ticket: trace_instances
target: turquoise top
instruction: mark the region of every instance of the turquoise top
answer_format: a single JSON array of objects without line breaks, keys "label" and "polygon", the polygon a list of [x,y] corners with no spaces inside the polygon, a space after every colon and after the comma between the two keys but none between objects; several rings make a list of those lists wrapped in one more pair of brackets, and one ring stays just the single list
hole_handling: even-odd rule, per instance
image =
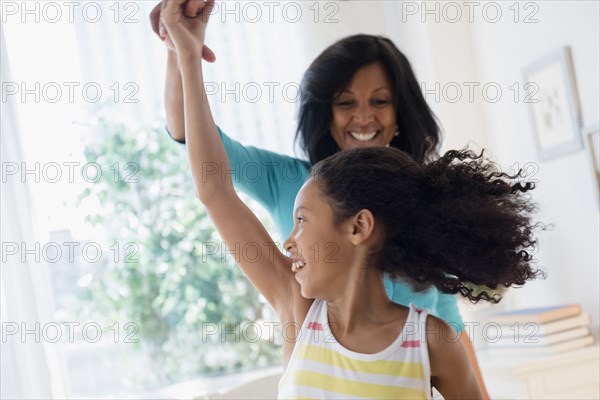
[{"label": "turquoise top", "polygon": [[[245,146],[229,137],[218,128],[219,133],[229,159],[233,184],[236,189],[247,194],[261,204],[270,213],[283,240],[287,239],[294,228],[293,208],[296,195],[304,183],[308,179],[310,164],[306,161],[250,146]],[[464,325],[459,313],[455,296],[440,293],[436,288],[431,288],[423,292],[415,292],[408,284],[398,280],[393,281],[387,277],[384,281],[387,294],[394,302],[407,306],[412,303],[421,308],[428,308],[432,314],[446,320],[458,333],[464,329]]]}]

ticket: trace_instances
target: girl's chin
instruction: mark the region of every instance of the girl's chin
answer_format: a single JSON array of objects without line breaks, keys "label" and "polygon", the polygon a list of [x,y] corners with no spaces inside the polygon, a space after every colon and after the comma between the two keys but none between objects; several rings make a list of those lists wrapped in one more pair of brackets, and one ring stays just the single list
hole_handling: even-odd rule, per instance
[{"label": "girl's chin", "polygon": [[316,297],[312,296],[311,296],[307,294],[303,291],[301,291],[301,294],[303,298],[308,299],[313,299]]},{"label": "girl's chin", "polygon": [[314,299],[317,297],[309,291],[303,288],[301,288],[301,296],[306,299]]},{"label": "girl's chin", "polygon": [[306,283],[303,284],[301,279],[299,279],[300,277],[300,272],[303,272],[301,271],[300,271],[296,273],[295,277],[300,286],[302,298],[303,297],[307,299],[314,299],[315,297],[313,293],[312,294],[310,288],[307,287]]}]

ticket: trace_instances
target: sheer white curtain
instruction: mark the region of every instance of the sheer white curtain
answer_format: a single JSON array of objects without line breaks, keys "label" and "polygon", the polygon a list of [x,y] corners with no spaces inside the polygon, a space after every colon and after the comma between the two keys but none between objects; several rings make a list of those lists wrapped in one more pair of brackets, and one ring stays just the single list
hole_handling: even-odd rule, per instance
[{"label": "sheer white curtain", "polygon": [[[7,174],[14,165],[20,167],[23,161],[19,127],[17,120],[16,102],[12,96],[1,102],[1,138],[2,185],[1,194],[1,230],[2,254],[1,283],[2,361],[1,398],[35,398],[44,399],[56,397],[64,397],[62,374],[63,369],[56,348],[45,343],[40,334],[45,323],[52,319],[52,298],[48,290],[47,270],[45,264],[33,262],[28,256],[23,263],[19,255],[24,249],[23,242],[30,246],[37,241],[33,223],[35,214],[27,184]],[[1,79],[3,85],[12,82],[4,33],[1,34]]]},{"label": "sheer white curtain", "polygon": [[[286,2],[276,5],[271,23],[268,14],[268,2],[254,2],[250,8],[242,1],[217,1],[216,11],[211,17],[207,27],[206,42],[216,52],[217,62],[204,65],[205,79],[216,92],[208,97],[215,120],[227,134],[244,143],[279,152],[293,155],[292,146],[295,130],[297,101],[294,90],[312,59],[306,55],[305,34],[314,27],[308,8],[312,3],[302,3],[303,18],[294,24],[283,18],[282,10]],[[75,19],[75,31],[83,81],[105,82],[109,85],[118,82],[122,88],[125,83],[132,83],[140,90],[134,97],[140,101],[134,106],[121,107],[140,122],[157,120],[157,111],[162,113],[166,60],[166,48],[150,28],[149,13],[159,0],[126,2],[129,6],[135,4],[137,8],[127,8],[137,23],[116,23],[102,20],[94,25],[80,19]],[[252,7],[260,10],[262,17],[253,23]],[[113,17],[107,3],[102,5],[105,15]],[[274,91],[269,99],[269,87]],[[284,93],[287,84],[290,90]]]},{"label": "sheer white curtain", "polygon": [[[361,32],[388,34],[394,20],[387,12],[390,2],[255,2],[219,2],[220,11],[211,16],[206,40],[217,56],[217,63],[205,66],[206,79],[216,85],[218,91],[210,100],[215,119],[225,132],[242,143],[292,155],[298,102],[293,96],[307,67],[322,50],[343,36]],[[104,89],[104,98],[113,96],[112,85],[117,84],[122,97],[131,93],[124,84],[134,83],[136,104],[119,102],[114,117],[144,124],[165,123],[163,98],[166,58],[166,49],[150,28],[149,13],[157,1],[85,2],[76,7],[75,22],[67,22],[68,9],[63,7],[63,17],[59,23],[35,22],[31,16],[23,23],[19,15],[7,16],[2,31],[10,31],[7,44],[2,43],[2,81],[10,83],[7,48],[8,44],[17,80],[32,82],[95,82]],[[21,343],[21,321],[32,330],[32,323],[57,320],[53,304],[58,299],[51,292],[47,265],[43,263],[21,262],[21,257],[12,255],[2,265],[2,310],[3,334],[17,323],[19,332],[2,343],[2,397],[25,398],[61,398],[72,394],[74,390],[67,371],[82,378],[90,395],[104,388],[106,375],[119,375],[118,370],[68,356],[66,351],[60,352],[60,344],[37,343],[31,333],[26,338],[28,343]],[[88,131],[72,126],[91,117],[95,104],[81,101],[79,92],[76,104],[20,104],[18,94],[2,102],[2,163],[20,163],[26,158],[36,161],[70,160],[69,151],[79,151],[75,142]],[[70,211],[51,207],[68,197],[75,187],[63,192],[56,187],[47,192],[25,185],[13,176],[5,181],[2,177],[2,243],[47,243],[51,232],[42,232],[36,221],[43,221],[48,231],[75,231]],[[88,3],[102,7],[102,19],[92,23],[80,15],[83,6]],[[16,106],[38,110],[20,119],[22,135],[19,130]],[[255,21],[253,8],[259,7],[262,17]],[[56,278],[61,269],[53,265],[51,277]],[[294,19],[296,5],[302,8],[299,20]],[[258,101],[253,87],[262,90]],[[36,218],[33,209],[37,205],[40,218]],[[32,124],[32,119],[43,122],[43,126]],[[238,92],[239,100],[229,93]]]},{"label": "sheer white curtain", "polygon": [[[81,88],[85,82],[98,83],[104,90],[104,98],[113,96],[110,86],[117,82],[123,96],[131,92],[123,90],[126,83],[133,82],[138,90],[134,97],[140,102],[131,104],[119,103],[115,111],[141,124],[163,123],[163,90],[166,59],[166,49],[150,28],[149,12],[158,1],[124,2],[120,12],[134,10],[123,8],[128,4],[136,4],[136,24],[115,23],[110,7],[115,7],[113,2],[92,2],[103,7],[103,17],[98,23],[90,23],[76,16],[74,23],[67,22],[66,13],[59,23],[37,22],[30,16],[23,24],[19,15],[7,16],[2,28],[2,82],[26,83],[28,90],[36,83],[58,82],[67,93],[63,82],[79,82],[74,105],[66,101],[35,103],[31,94],[24,103],[18,93],[2,102],[2,155],[3,171],[10,165],[32,169],[32,162],[57,162],[72,161],[69,154],[79,152],[77,141],[89,131],[75,123],[85,121],[91,116],[95,104],[81,101]],[[122,387],[107,388],[106,375],[119,380],[119,369],[104,366],[97,357],[94,362],[75,357],[77,343],[49,343],[31,333],[22,338],[22,328],[41,332],[46,324],[55,324],[62,319],[56,315],[60,292],[51,288],[61,270],[56,264],[36,263],[31,255],[21,262],[20,251],[35,245],[49,243],[52,233],[78,230],[80,224],[71,226],[74,213],[57,206],[75,191],[75,185],[59,186],[33,182],[30,174],[24,184],[18,174],[9,176],[2,175],[2,243],[1,294],[2,347],[2,398],[63,398],[84,392],[92,397],[118,392]],[[243,99],[237,103],[231,95],[223,102],[219,101],[220,92],[211,103],[216,121],[233,137],[244,143],[291,154],[296,104],[284,101],[280,89],[270,102],[264,82],[277,82],[280,88],[290,81],[297,84],[310,59],[303,56],[301,26],[287,24],[279,18],[274,25],[263,19],[264,23],[236,22],[229,16],[224,22],[216,16],[209,25],[208,42],[217,54],[218,62],[207,67],[206,77],[225,89],[256,82],[263,89],[262,100],[256,103]],[[19,249],[19,254],[7,256],[13,242]],[[79,284],[68,276],[62,276],[59,281]],[[8,55],[12,57],[13,77],[8,68]],[[94,346],[86,344],[84,351],[92,352]],[[76,240],[82,241],[88,237],[76,236]],[[277,56],[288,45],[285,55]],[[288,48],[291,42],[300,48]],[[81,272],[75,265],[71,272]],[[14,335],[7,333],[18,328]]]}]

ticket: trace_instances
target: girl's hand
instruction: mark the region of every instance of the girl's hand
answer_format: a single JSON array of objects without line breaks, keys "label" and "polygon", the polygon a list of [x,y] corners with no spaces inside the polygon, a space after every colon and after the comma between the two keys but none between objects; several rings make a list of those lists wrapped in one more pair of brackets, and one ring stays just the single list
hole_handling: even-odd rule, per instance
[{"label": "girl's hand", "polygon": [[[163,3],[169,0],[161,0],[153,9],[150,15],[151,25],[153,30],[165,44],[169,51],[176,52],[175,47],[169,35],[160,18]],[[205,44],[202,49],[202,58],[208,62],[214,62],[216,59],[214,52]],[[192,10],[194,3],[188,1],[185,5],[185,16],[191,18],[196,18],[195,14]]]},{"label": "girl's hand", "polygon": [[[161,4],[160,19],[174,48],[180,62],[190,60],[201,59],[203,51],[206,28],[210,14],[214,5],[214,0],[179,0],[164,0]],[[186,16],[186,15],[195,15],[194,19]]]}]

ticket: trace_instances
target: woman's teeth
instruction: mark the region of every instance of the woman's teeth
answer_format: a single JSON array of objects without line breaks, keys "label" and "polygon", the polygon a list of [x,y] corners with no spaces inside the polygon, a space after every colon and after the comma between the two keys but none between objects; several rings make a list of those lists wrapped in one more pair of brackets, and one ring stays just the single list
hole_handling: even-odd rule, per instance
[{"label": "woman's teeth", "polygon": [[354,132],[350,131],[351,136],[355,139],[361,141],[368,141],[374,138],[378,132],[379,131],[375,131],[368,133],[362,133]]},{"label": "woman's teeth", "polygon": [[297,272],[302,268],[305,266],[305,262],[301,260],[296,260],[298,261],[293,261],[292,266],[292,270],[293,272]]}]

